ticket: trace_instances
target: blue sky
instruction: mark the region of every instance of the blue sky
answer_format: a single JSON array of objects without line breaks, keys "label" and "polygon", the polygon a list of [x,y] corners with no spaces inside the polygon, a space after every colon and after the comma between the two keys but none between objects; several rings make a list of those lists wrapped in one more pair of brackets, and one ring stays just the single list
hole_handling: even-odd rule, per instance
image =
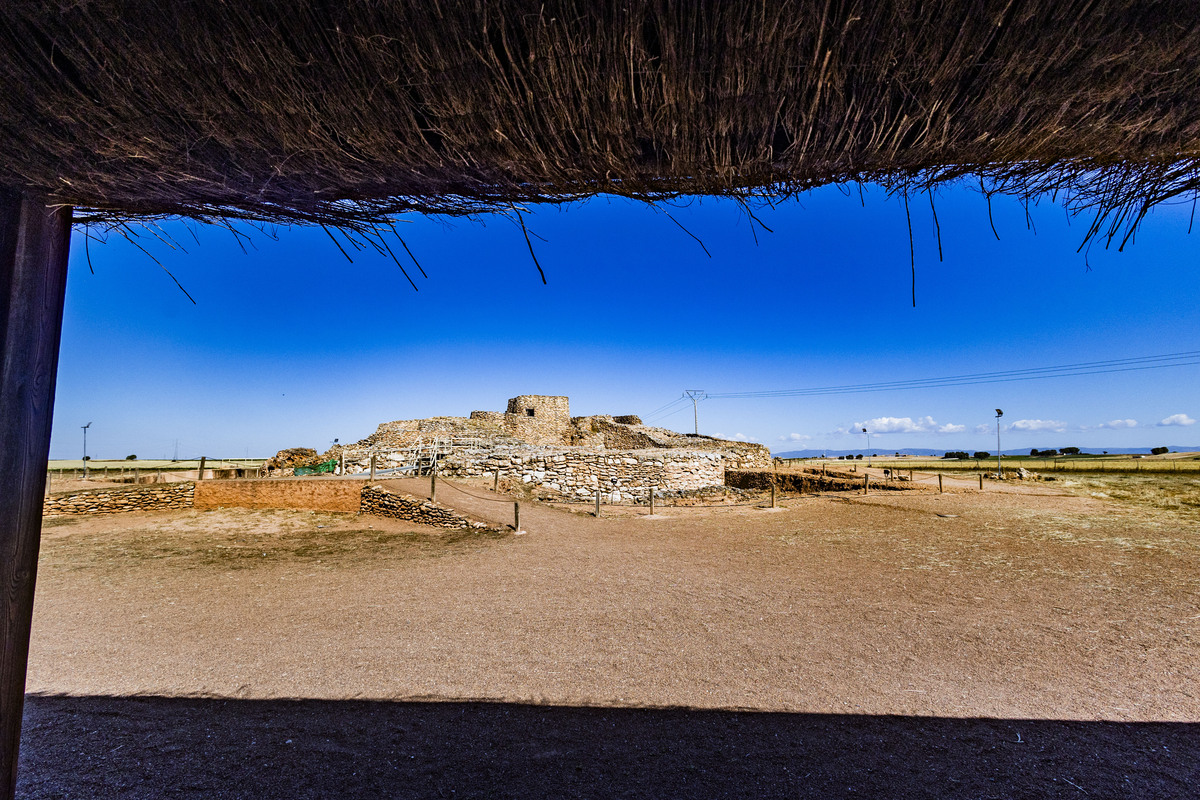
[{"label": "blue sky", "polygon": [[[1123,254],[1096,244],[1087,259],[1076,251],[1086,225],[1047,200],[1032,209],[1035,234],[1016,201],[994,198],[995,240],[983,197],[967,188],[944,190],[936,197],[945,261],[939,262],[928,198],[911,199],[917,270],[917,308],[911,306],[909,235],[902,202],[875,188],[861,199],[830,187],[755,214],[774,232],[754,227],[734,202],[705,199],[665,208],[703,242],[712,258],[662,211],[615,198],[534,210],[525,217],[549,284],[543,286],[518,226],[508,219],[456,220],[411,217],[397,227],[428,273],[415,293],[391,259],[352,249],[350,264],[321,228],[285,228],[254,235],[245,253],[227,230],[175,222],[162,225],[187,253],[142,234],[139,240],[197,300],[194,306],[152,259],[117,235],[90,245],[90,271],[81,230],[73,238],[51,458],[78,458],[86,422],[89,453],[98,458],[173,456],[238,457],[360,439],[388,420],[502,408],[516,394],[569,394],[573,413],[649,414],[691,388],[726,393],[909,380],[1200,350],[1200,231],[1187,235],[1191,205],[1157,208]],[[876,451],[912,447],[995,450],[994,407],[1005,409],[1004,448],[1150,446],[1200,443],[1200,366],[1043,380],[872,393],[767,399],[712,399],[699,403],[700,432],[762,441],[776,451],[807,448],[866,449],[859,427],[869,426]],[[691,404],[656,424],[690,431]]]}]

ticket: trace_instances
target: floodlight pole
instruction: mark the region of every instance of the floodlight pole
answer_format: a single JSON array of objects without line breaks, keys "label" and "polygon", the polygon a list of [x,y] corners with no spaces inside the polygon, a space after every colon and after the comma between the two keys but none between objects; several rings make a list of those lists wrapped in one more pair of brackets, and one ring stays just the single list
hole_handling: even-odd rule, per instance
[{"label": "floodlight pole", "polygon": [[997,475],[998,479],[1002,478],[1001,453],[1000,428],[1000,420],[1003,415],[1003,411],[997,407],[996,412],[997,436]]},{"label": "floodlight pole", "polygon": [[88,478],[88,460],[86,446],[86,442],[87,430],[93,422],[89,422],[86,426],[82,426],[83,436],[83,479],[85,482]]},{"label": "floodlight pole", "polygon": [[862,427],[862,432],[866,434],[868,447],[868,467],[871,467],[871,462],[872,456],[870,444],[870,435],[868,429]]},{"label": "floodlight pole", "polygon": [[703,399],[706,397],[704,390],[696,390],[685,390],[684,396],[689,398],[693,401],[694,415],[694,432],[698,437],[698,410],[697,403],[698,399]]},{"label": "floodlight pole", "polygon": [[0,800],[11,800],[15,795],[19,747],[44,494],[62,322],[72,212],[69,207],[48,207],[44,200],[11,188],[0,187],[0,410],[0,547]]}]

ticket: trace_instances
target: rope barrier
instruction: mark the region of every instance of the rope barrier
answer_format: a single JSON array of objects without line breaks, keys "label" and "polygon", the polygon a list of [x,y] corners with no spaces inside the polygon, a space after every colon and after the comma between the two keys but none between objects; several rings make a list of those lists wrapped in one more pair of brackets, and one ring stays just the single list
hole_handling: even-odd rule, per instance
[{"label": "rope barrier", "polygon": [[503,499],[491,498],[475,494],[471,492],[467,491],[452,483],[443,479],[440,483],[450,487],[463,494],[483,501],[508,504],[514,502],[512,499]]}]

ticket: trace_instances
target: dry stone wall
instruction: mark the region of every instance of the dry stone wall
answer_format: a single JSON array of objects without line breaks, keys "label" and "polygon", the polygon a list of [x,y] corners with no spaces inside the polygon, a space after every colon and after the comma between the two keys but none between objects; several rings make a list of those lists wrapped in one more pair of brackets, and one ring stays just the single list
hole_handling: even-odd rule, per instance
[{"label": "dry stone wall", "polygon": [[392,493],[379,486],[364,486],[361,492],[360,513],[403,520],[430,526],[458,529],[496,529],[493,525],[469,518],[459,513],[427,501]]},{"label": "dry stone wall", "polygon": [[123,488],[90,490],[50,496],[44,500],[43,516],[114,513],[192,508],[195,483],[187,482],[133,489]]},{"label": "dry stone wall", "polygon": [[439,473],[451,477],[494,477],[498,470],[502,478],[527,484],[533,489],[577,499],[592,498],[598,489],[607,502],[647,499],[652,491],[659,492],[691,491],[724,484],[725,460],[721,453],[654,449],[615,452],[578,448],[547,450],[532,448],[500,448],[495,450],[458,452],[439,462]]}]

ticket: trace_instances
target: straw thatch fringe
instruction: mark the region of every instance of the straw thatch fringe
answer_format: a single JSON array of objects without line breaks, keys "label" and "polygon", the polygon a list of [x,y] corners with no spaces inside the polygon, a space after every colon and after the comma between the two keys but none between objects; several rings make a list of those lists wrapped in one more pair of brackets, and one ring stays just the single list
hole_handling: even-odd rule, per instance
[{"label": "straw thatch fringe", "polygon": [[655,201],[681,194],[782,197],[828,183],[874,182],[911,195],[966,177],[990,191],[1030,198],[1052,192],[1074,212],[1095,212],[1089,235],[1120,243],[1151,206],[1200,189],[1200,18],[1192,1],[1130,2],[1103,0],[806,0],[752,3],[741,0],[522,0],[462,2],[439,0],[9,0],[0,16],[0,183],[31,190],[84,209],[82,220],[160,215],[313,222],[365,231],[399,212],[476,213],[606,193]]}]

